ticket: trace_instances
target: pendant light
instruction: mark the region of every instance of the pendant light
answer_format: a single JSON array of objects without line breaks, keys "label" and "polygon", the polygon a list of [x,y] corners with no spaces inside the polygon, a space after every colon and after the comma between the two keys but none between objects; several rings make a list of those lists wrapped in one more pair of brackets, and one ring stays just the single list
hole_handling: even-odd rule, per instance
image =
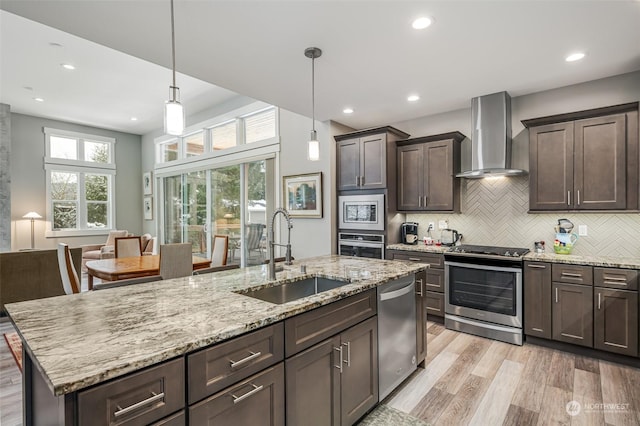
[{"label": "pendant light", "polygon": [[319,161],[320,151],[319,142],[317,139],[317,133],[315,129],[315,95],[314,84],[315,80],[314,69],[314,60],[322,55],[322,50],[316,47],[310,47],[304,50],[305,57],[311,58],[312,62],[312,110],[312,129],[309,142],[308,143],[308,160],[313,161]]},{"label": "pendant light", "polygon": [[176,85],[175,47],[174,16],[174,1],[171,0],[171,30],[172,52],[172,84],[170,87],[170,100],[165,103],[164,120],[164,130],[166,134],[179,136],[183,133],[185,125],[185,119],[184,110],[179,100],[179,89]]}]

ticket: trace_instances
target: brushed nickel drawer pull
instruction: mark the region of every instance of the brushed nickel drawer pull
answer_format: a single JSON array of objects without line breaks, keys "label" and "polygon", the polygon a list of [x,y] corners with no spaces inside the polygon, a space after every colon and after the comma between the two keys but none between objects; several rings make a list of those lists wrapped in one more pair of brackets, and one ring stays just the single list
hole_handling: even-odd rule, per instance
[{"label": "brushed nickel drawer pull", "polygon": [[252,385],[253,389],[243,395],[239,396],[239,397],[233,394],[231,394],[231,395],[233,399],[233,403],[236,404],[262,390],[264,387],[263,385],[257,386],[251,382],[251,387]]},{"label": "brushed nickel drawer pull", "polygon": [[555,303],[558,303],[558,289],[556,286],[555,291]]},{"label": "brushed nickel drawer pull", "polygon": [[601,293],[598,293],[598,310],[602,309],[601,308]]},{"label": "brushed nickel drawer pull", "polygon": [[619,281],[623,282],[628,280],[627,279],[626,277],[610,277],[604,276],[603,278],[605,282],[608,281]]},{"label": "brushed nickel drawer pull", "polygon": [[248,356],[236,362],[232,360],[228,360],[230,361],[230,367],[233,368],[237,367],[245,363],[255,359],[261,356],[262,355],[260,351],[255,353],[251,351],[249,351],[251,355]]},{"label": "brushed nickel drawer pull", "polygon": [[533,268],[542,269],[546,269],[546,266],[542,265],[532,264],[528,264],[528,267]]},{"label": "brushed nickel drawer pull", "polygon": [[334,367],[339,369],[341,374],[343,371],[343,350],[342,346],[338,347],[334,347],[334,350],[338,351],[340,355],[339,361],[339,365],[335,365],[334,363]]},{"label": "brushed nickel drawer pull", "polygon": [[138,409],[151,404],[155,402],[163,399],[165,395],[164,392],[157,394],[151,391],[152,396],[142,401],[133,404],[127,407],[122,408],[117,404],[118,411],[114,411],[114,417],[117,418]]},{"label": "brushed nickel drawer pull", "polygon": [[342,362],[347,363],[347,367],[350,367],[350,342],[346,342],[341,345],[343,345],[347,347],[347,360]]},{"label": "brushed nickel drawer pull", "polygon": [[576,273],[562,272],[562,276],[573,277],[578,278],[582,278],[582,274]]},{"label": "brushed nickel drawer pull", "polygon": [[418,295],[422,297],[423,295],[423,280],[421,279],[419,279],[415,281],[418,282],[419,282],[419,292],[417,292]]},{"label": "brushed nickel drawer pull", "polygon": [[422,259],[413,257],[409,257],[409,260],[414,261],[422,261]]}]

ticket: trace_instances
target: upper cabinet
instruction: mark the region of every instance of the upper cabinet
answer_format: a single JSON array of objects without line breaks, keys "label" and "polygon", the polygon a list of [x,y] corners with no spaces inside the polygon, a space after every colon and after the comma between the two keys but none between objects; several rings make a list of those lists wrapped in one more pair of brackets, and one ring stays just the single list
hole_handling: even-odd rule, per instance
[{"label": "upper cabinet", "polygon": [[397,142],[397,210],[402,211],[459,211],[460,201],[460,182],[455,176],[460,170],[460,142],[465,139],[464,135],[458,132],[442,134]]},{"label": "upper cabinet", "polygon": [[409,135],[397,129],[389,126],[346,134],[334,137],[337,143],[336,151],[337,159],[337,180],[338,190],[383,189],[388,187],[391,178],[395,173],[395,141],[408,138]]},{"label": "upper cabinet", "polygon": [[523,121],[524,125],[529,128],[530,150],[530,211],[573,210],[593,211],[604,210],[638,210],[638,102],[612,107]]}]

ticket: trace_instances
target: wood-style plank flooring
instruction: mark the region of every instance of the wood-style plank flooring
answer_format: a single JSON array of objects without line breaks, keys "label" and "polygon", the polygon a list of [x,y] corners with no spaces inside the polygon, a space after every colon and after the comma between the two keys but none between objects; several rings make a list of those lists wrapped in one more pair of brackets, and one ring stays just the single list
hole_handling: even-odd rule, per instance
[{"label": "wood-style plank flooring", "polygon": [[[534,345],[515,346],[445,329],[441,324],[428,322],[428,351],[426,368],[418,370],[404,385],[389,396],[382,404],[433,425],[550,425],[554,424],[575,425],[603,425],[640,426],[640,370],[622,365],[574,355]],[[0,425],[5,426],[22,426],[21,375],[4,340],[0,344]],[[581,404],[580,412],[573,417],[568,414],[566,406],[573,399]],[[0,334],[13,331],[11,323],[0,321]],[[407,420],[406,424],[417,424]]]},{"label": "wood-style plank flooring", "polygon": [[[428,322],[427,368],[418,370],[403,387],[397,390],[382,403],[433,425],[621,425],[640,426],[640,369],[580,356],[529,344],[520,347],[445,329],[442,324]],[[577,401],[580,405],[580,411],[572,417],[568,412],[567,403]]]}]

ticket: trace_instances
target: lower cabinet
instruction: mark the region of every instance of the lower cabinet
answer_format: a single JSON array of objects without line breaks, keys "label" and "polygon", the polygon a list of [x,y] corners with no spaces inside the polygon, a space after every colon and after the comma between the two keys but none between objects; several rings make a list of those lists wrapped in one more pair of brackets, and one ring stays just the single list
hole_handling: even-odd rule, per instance
[{"label": "lower cabinet", "polygon": [[285,399],[284,367],[282,362],[246,379],[203,401],[194,405],[189,408],[189,425],[269,425],[285,425]]},{"label": "lower cabinet", "polygon": [[569,284],[553,282],[552,286],[554,301],[552,304],[552,336],[554,340],[566,342],[589,347],[593,347],[593,287],[585,285]]},{"label": "lower cabinet", "polygon": [[524,262],[524,269],[523,295],[524,301],[524,322],[523,326],[524,334],[548,339],[552,339],[552,332],[551,328],[552,320],[551,310],[552,292],[551,264],[542,262]]},{"label": "lower cabinet", "polygon": [[286,360],[286,371],[287,425],[352,425],[378,402],[377,316],[374,316]]},{"label": "lower cabinet", "polygon": [[594,348],[631,356],[638,356],[638,293],[634,291],[620,290],[596,287],[593,301],[594,321]]}]

